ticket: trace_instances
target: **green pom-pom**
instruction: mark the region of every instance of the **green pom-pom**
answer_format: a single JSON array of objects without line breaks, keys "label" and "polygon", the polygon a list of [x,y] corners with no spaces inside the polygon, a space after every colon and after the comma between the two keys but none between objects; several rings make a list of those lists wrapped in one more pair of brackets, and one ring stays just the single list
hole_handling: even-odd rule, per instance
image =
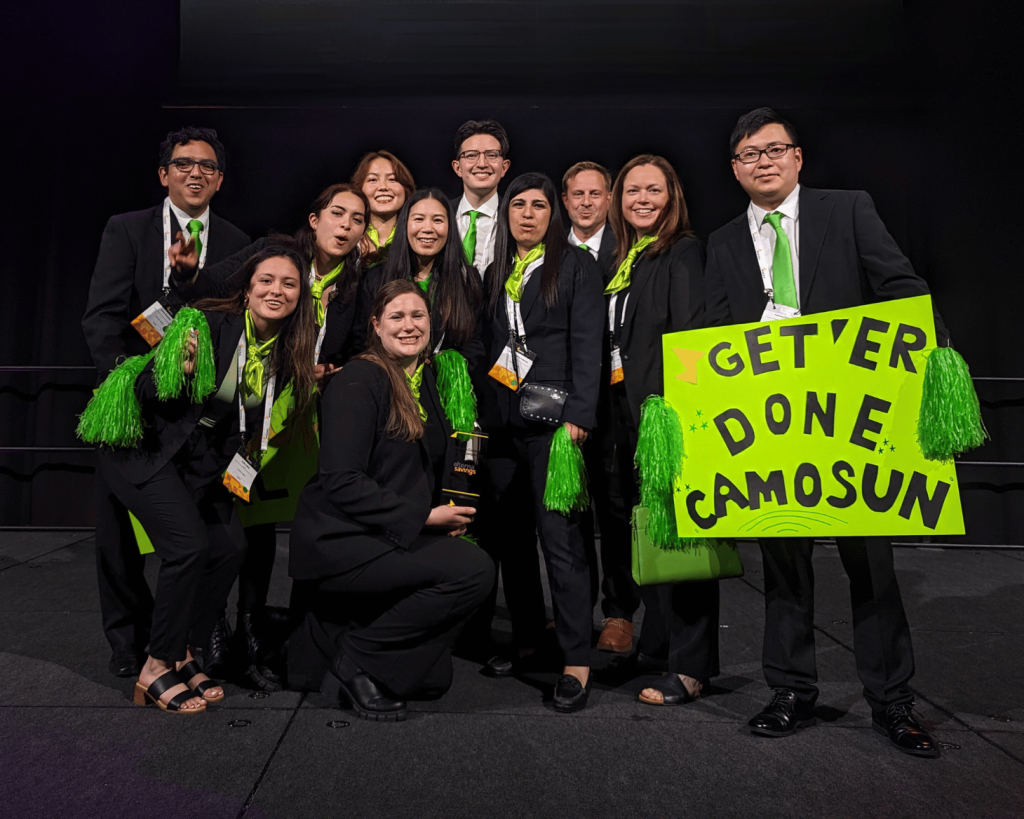
[{"label": "green pom-pom", "polygon": [[164,337],[157,348],[154,370],[158,399],[165,400],[178,397],[187,381],[184,364],[190,334],[195,331],[197,338],[196,354],[189,392],[192,402],[199,403],[215,390],[215,367],[212,344],[208,323],[202,311],[184,306],[166,329]]},{"label": "green pom-pom", "polygon": [[673,482],[681,472],[681,462],[684,455],[682,430],[677,413],[661,395],[650,395],[642,404],[635,463],[640,473],[641,504],[649,509],[648,534],[651,543],[660,548],[667,549],[679,548],[680,542],[677,534],[673,500]]},{"label": "green pom-pom", "polygon": [[465,358],[455,350],[445,350],[435,355],[433,363],[439,395],[445,414],[455,432],[469,433],[473,431],[477,418],[477,405]]},{"label": "green pom-pom", "polygon": [[114,447],[136,447],[144,434],[140,403],[135,392],[135,383],[139,375],[154,355],[153,351],[147,354],[129,358],[112,371],[100,386],[80,417],[76,433],[82,441],[97,444],[101,443]]},{"label": "green pom-pom", "polygon": [[957,455],[982,445],[989,436],[981,417],[979,401],[973,386],[968,367],[962,356],[950,347],[934,349],[928,356],[924,376],[917,432],[918,441],[925,459],[936,461],[948,461]]},{"label": "green pom-pom", "polygon": [[546,509],[566,515],[573,511],[584,511],[589,505],[586,475],[582,453],[579,447],[574,444],[566,427],[562,424],[555,432],[551,443],[543,503]]}]

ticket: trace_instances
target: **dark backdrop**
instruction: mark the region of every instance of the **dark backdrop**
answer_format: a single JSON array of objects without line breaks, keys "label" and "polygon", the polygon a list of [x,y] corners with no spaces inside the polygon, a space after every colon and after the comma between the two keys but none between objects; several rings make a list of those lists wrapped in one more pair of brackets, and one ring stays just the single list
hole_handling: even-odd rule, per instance
[{"label": "dark backdrop", "polygon": [[[728,165],[726,139],[738,113],[764,103],[781,109],[799,128],[808,186],[868,189],[892,234],[930,284],[953,337],[977,377],[1020,378],[1022,284],[1019,257],[1018,135],[1012,126],[1022,90],[1015,62],[1017,20],[981,5],[888,2],[740,3],[474,2],[310,3],[185,0],[178,4],[117,2],[49,14],[37,7],[11,10],[3,98],[8,124],[0,137],[7,192],[2,204],[4,321],[0,322],[0,365],[89,366],[80,320],[103,225],[111,214],[151,206],[163,197],[156,177],[157,145],[166,131],[184,124],[213,126],[227,144],[229,168],[212,208],[255,237],[272,228],[291,232],[304,218],[310,200],[327,184],[347,178],[362,152],[385,146],[406,161],[420,184],[460,190],[450,166],[453,130],[467,118],[495,117],[506,125],[512,142],[510,174],[541,169],[557,180],[574,161],[591,158],[614,169],[639,151],[661,153],[680,171],[696,231],[704,237],[746,206]],[[92,522],[90,452],[2,453],[0,457],[0,525],[88,525]],[[0,374],[0,447],[76,447],[73,425],[89,394],[93,373],[75,370]],[[1022,469],[963,466],[960,471],[971,543],[1021,543]],[[985,380],[977,384],[994,442],[968,458],[972,461],[1024,462],[1024,383]]]}]

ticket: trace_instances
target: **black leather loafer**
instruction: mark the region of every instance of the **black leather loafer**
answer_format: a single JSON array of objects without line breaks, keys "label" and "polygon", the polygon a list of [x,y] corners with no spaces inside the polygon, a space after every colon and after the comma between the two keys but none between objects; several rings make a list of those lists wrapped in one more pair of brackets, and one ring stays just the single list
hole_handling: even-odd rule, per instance
[{"label": "black leather loafer", "polygon": [[554,688],[553,706],[555,710],[564,713],[569,713],[581,710],[586,706],[591,688],[593,677],[591,672],[584,687],[575,676],[568,674],[562,675]]},{"label": "black leather loafer", "polygon": [[108,663],[108,669],[110,673],[118,677],[138,677],[145,660],[133,647],[122,647],[114,650]]},{"label": "black leather loafer", "polygon": [[913,705],[908,703],[890,705],[884,712],[872,711],[872,724],[875,731],[888,737],[890,744],[902,752],[913,755],[933,758],[939,756],[938,744],[922,727],[913,716]]},{"label": "black leather loafer", "polygon": [[486,676],[497,678],[511,677],[514,673],[514,664],[512,660],[502,655],[495,655],[484,664],[482,671]]},{"label": "black leather loafer", "polygon": [[336,658],[324,678],[320,694],[337,701],[343,696],[350,702],[354,711],[362,718],[377,721],[404,721],[408,715],[406,701],[392,699],[384,694],[370,678],[346,658]]},{"label": "black leather loafer", "polygon": [[774,690],[772,698],[763,710],[748,721],[748,726],[752,733],[765,736],[778,737],[790,736],[798,730],[815,724],[816,720],[812,710],[798,701],[794,691],[779,688]]}]

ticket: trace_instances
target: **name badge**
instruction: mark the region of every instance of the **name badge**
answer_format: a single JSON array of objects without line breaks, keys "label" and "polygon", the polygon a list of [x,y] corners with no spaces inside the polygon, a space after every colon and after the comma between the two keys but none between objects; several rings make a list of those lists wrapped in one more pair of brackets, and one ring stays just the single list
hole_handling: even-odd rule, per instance
[{"label": "name badge", "polygon": [[147,342],[151,347],[156,345],[163,337],[167,327],[173,320],[174,315],[161,298],[152,304],[130,323]]},{"label": "name badge", "polygon": [[536,358],[536,354],[531,352],[523,346],[517,344],[514,353],[511,345],[506,345],[499,357],[488,373],[493,378],[516,392],[531,368]]},{"label": "name badge", "polygon": [[247,452],[243,445],[235,455],[224,474],[223,485],[233,494],[247,503],[250,499],[250,491],[258,473],[260,466],[254,457]]},{"label": "name badge", "polygon": [[616,346],[611,349],[611,373],[610,384],[614,385],[623,381],[624,379],[621,350]]},{"label": "name badge", "polygon": [[785,305],[777,304],[769,300],[761,317],[760,321],[771,321],[782,320],[800,316],[801,314],[798,309]]}]

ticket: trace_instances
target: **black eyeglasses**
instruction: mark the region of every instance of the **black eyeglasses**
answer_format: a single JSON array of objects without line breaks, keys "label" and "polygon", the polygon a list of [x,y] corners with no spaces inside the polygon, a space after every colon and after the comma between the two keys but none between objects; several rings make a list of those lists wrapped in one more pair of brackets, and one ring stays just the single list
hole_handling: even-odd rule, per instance
[{"label": "black eyeglasses", "polygon": [[488,150],[483,152],[476,150],[467,150],[459,154],[457,158],[461,160],[464,159],[470,162],[477,162],[482,152],[487,161],[492,162],[496,161],[502,158],[502,153],[498,150]]},{"label": "black eyeglasses", "polygon": [[763,153],[770,159],[779,159],[785,155],[790,148],[796,148],[796,145],[784,143],[775,143],[762,150],[750,148],[734,155],[733,158],[738,160],[743,164],[752,164],[758,161]]},{"label": "black eyeglasses", "polygon": [[178,157],[173,159],[168,163],[168,167],[173,166],[179,171],[183,173],[190,173],[194,167],[198,164],[203,175],[213,175],[220,169],[216,162],[209,160],[198,160],[187,157]]}]

